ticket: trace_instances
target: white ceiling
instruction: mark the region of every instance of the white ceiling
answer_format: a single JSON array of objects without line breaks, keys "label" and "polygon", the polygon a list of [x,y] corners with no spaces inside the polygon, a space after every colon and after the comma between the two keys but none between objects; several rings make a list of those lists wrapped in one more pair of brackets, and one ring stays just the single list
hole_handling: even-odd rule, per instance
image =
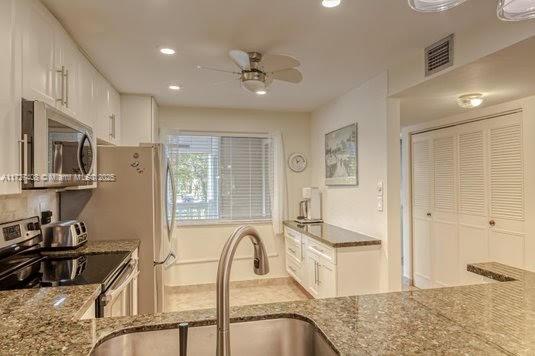
[{"label": "white ceiling", "polygon": [[[246,108],[281,110],[309,111],[348,91],[383,71],[391,64],[452,32],[476,26],[484,26],[485,22],[496,21],[495,1],[483,0],[472,0],[450,11],[436,14],[423,14],[412,11],[405,0],[344,0],[340,7],[331,10],[321,7],[320,0],[274,0],[266,1],[240,0],[42,0],[65,26],[99,69],[121,93],[145,93],[154,95],[161,105]],[[300,60],[304,81],[297,85],[275,82],[269,95],[258,97],[241,89],[238,82],[222,82],[230,79],[226,74],[199,71],[195,65],[216,66],[225,69],[234,69],[226,54],[231,48],[292,55]],[[163,57],[157,50],[161,45],[177,48],[178,54],[173,57]],[[178,92],[170,92],[167,88],[170,83],[178,83],[184,89]]]},{"label": "white ceiling", "polygon": [[459,95],[471,93],[482,93],[485,97],[484,104],[479,107],[491,106],[535,94],[535,36],[509,47],[425,82],[400,93],[397,97],[401,98],[401,116],[402,126],[407,126],[462,113],[470,110],[460,108],[455,101]]}]

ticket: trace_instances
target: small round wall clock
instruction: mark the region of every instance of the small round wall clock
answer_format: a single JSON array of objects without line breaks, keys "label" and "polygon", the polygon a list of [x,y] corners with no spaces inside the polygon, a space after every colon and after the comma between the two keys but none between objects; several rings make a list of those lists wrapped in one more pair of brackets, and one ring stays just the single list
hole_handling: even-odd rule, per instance
[{"label": "small round wall clock", "polygon": [[293,171],[298,173],[303,171],[306,169],[307,165],[307,161],[305,157],[302,153],[294,153],[289,156],[288,162],[289,168]]}]

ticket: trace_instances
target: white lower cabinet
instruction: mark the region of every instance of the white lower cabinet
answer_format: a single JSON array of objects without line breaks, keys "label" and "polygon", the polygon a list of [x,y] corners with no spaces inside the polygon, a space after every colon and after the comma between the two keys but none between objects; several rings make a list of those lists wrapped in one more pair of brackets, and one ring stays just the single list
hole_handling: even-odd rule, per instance
[{"label": "white lower cabinet", "polygon": [[356,247],[332,248],[314,239],[289,228],[285,227],[286,269],[289,275],[315,298],[327,298],[371,293],[380,291],[379,274],[380,253],[381,249],[380,245]]},{"label": "white lower cabinet", "polygon": [[306,268],[308,280],[308,287],[307,289],[314,298],[328,298],[337,296],[336,279],[336,266],[328,261],[325,257],[321,256],[309,247],[307,251]]}]

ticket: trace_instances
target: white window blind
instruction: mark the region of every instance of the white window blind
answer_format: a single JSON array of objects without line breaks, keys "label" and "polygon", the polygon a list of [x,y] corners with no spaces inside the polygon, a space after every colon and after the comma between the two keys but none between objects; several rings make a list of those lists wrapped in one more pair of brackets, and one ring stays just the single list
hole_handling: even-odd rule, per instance
[{"label": "white window blind", "polygon": [[178,220],[184,222],[219,220],[227,221],[244,220],[267,220],[271,218],[271,193],[273,181],[273,159],[271,138],[262,137],[253,137],[238,135],[203,134],[203,135],[181,133],[167,135],[167,144],[171,162],[176,173],[177,199],[177,206],[176,215]]}]

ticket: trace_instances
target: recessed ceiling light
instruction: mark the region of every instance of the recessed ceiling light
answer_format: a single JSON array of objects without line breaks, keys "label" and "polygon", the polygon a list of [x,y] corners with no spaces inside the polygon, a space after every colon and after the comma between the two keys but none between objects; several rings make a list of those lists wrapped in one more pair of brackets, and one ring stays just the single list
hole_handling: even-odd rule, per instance
[{"label": "recessed ceiling light", "polygon": [[172,90],[173,90],[177,91],[181,89],[181,87],[177,85],[169,85],[169,89]]},{"label": "recessed ceiling light", "polygon": [[478,93],[475,93],[471,94],[467,94],[459,96],[457,100],[458,105],[463,108],[474,108],[480,106],[483,102],[484,101],[483,94]]},{"label": "recessed ceiling light", "polygon": [[258,95],[263,95],[267,94],[267,91],[265,90],[257,90],[255,93]]},{"label": "recessed ceiling light", "polygon": [[174,49],[170,48],[161,48],[160,51],[162,54],[169,55],[173,55],[177,52]]},{"label": "recessed ceiling light", "polygon": [[535,18],[535,0],[499,0],[498,5],[497,14],[500,19],[507,21],[517,21],[530,19]]},{"label": "recessed ceiling light", "polygon": [[328,8],[333,8],[339,6],[341,2],[341,0],[322,0],[322,6]]},{"label": "recessed ceiling light", "polygon": [[415,10],[425,12],[435,12],[444,11],[454,7],[466,1],[467,0],[408,0],[410,6]]}]

